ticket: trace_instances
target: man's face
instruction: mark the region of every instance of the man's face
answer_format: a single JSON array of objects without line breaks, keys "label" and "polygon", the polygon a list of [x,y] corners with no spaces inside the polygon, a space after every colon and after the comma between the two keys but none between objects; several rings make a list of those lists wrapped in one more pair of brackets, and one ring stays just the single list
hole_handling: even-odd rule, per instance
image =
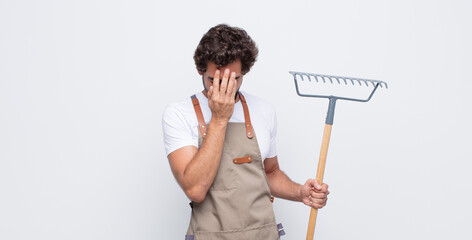
[{"label": "man's face", "polygon": [[220,70],[220,82],[223,78],[224,70],[228,68],[230,71],[229,77],[233,71],[236,75],[235,79],[236,79],[237,84],[237,88],[238,92],[242,83],[243,77],[241,73],[241,64],[240,60],[237,60],[232,63],[231,63],[226,66],[219,68],[217,68],[216,64],[210,61],[207,65],[207,71],[203,73],[199,71],[199,74],[202,75],[204,88],[206,89],[203,91],[206,97],[207,96],[207,92],[209,89],[213,84],[213,80],[215,73],[216,69]]}]

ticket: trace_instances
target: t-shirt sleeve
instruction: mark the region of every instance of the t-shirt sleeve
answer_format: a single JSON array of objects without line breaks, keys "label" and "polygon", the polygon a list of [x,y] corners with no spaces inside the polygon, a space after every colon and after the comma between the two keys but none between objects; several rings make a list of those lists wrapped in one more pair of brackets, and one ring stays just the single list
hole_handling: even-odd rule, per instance
[{"label": "t-shirt sleeve", "polygon": [[165,149],[167,155],[180,148],[191,145],[198,147],[198,139],[195,140],[192,133],[192,127],[189,121],[178,107],[174,105],[169,105],[165,110],[162,117],[162,125],[164,141]]},{"label": "t-shirt sleeve", "polygon": [[271,158],[277,156],[276,146],[277,128],[277,119],[276,115],[275,110],[272,109],[272,111],[270,115],[270,121],[269,119],[270,127],[270,142],[269,151],[267,157],[267,158]]}]

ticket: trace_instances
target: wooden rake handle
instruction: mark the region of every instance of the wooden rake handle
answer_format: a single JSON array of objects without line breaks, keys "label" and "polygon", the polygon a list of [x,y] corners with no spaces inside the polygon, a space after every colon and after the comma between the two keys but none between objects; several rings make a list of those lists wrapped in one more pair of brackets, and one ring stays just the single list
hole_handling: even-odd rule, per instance
[{"label": "wooden rake handle", "polygon": [[[332,126],[332,124],[325,124],[323,137],[320,154],[317,171],[316,178],[320,184],[322,184],[324,173],[327,155],[330,138]],[[306,240],[313,240],[316,221],[318,210],[319,209],[311,208],[310,216],[309,220]]]}]

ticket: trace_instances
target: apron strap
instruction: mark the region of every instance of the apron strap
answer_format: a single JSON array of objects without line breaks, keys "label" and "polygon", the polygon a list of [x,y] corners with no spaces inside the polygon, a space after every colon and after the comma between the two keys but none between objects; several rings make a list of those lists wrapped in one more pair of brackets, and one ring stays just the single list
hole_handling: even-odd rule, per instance
[{"label": "apron strap", "polygon": [[[197,95],[192,95],[191,98],[193,104],[197,119],[198,123],[198,127],[203,138],[206,136],[207,127],[200,107],[199,102],[196,96]],[[239,94],[242,105],[244,113],[245,121],[246,133],[248,138],[252,139],[254,136],[254,132],[250,118],[248,107],[246,101],[244,97],[240,92]]]},{"label": "apron strap", "polygon": [[200,107],[198,99],[197,100],[196,95],[192,95],[191,98],[195,111],[198,123],[198,127],[203,138],[206,136],[207,127],[203,117],[202,111]]},{"label": "apron strap", "polygon": [[246,101],[244,97],[240,92],[239,94],[243,108],[245,120],[246,132],[248,138],[252,139],[254,135],[254,132],[250,118],[248,107]]}]

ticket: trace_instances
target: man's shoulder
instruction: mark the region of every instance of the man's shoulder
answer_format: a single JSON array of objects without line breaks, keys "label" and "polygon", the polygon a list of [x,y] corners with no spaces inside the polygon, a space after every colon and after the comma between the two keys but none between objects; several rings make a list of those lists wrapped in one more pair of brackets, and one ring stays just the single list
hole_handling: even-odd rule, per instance
[{"label": "man's shoulder", "polygon": [[179,101],[168,104],[165,109],[163,115],[163,119],[165,119],[171,117],[184,117],[188,115],[193,113],[193,107],[190,96],[186,98]]}]

